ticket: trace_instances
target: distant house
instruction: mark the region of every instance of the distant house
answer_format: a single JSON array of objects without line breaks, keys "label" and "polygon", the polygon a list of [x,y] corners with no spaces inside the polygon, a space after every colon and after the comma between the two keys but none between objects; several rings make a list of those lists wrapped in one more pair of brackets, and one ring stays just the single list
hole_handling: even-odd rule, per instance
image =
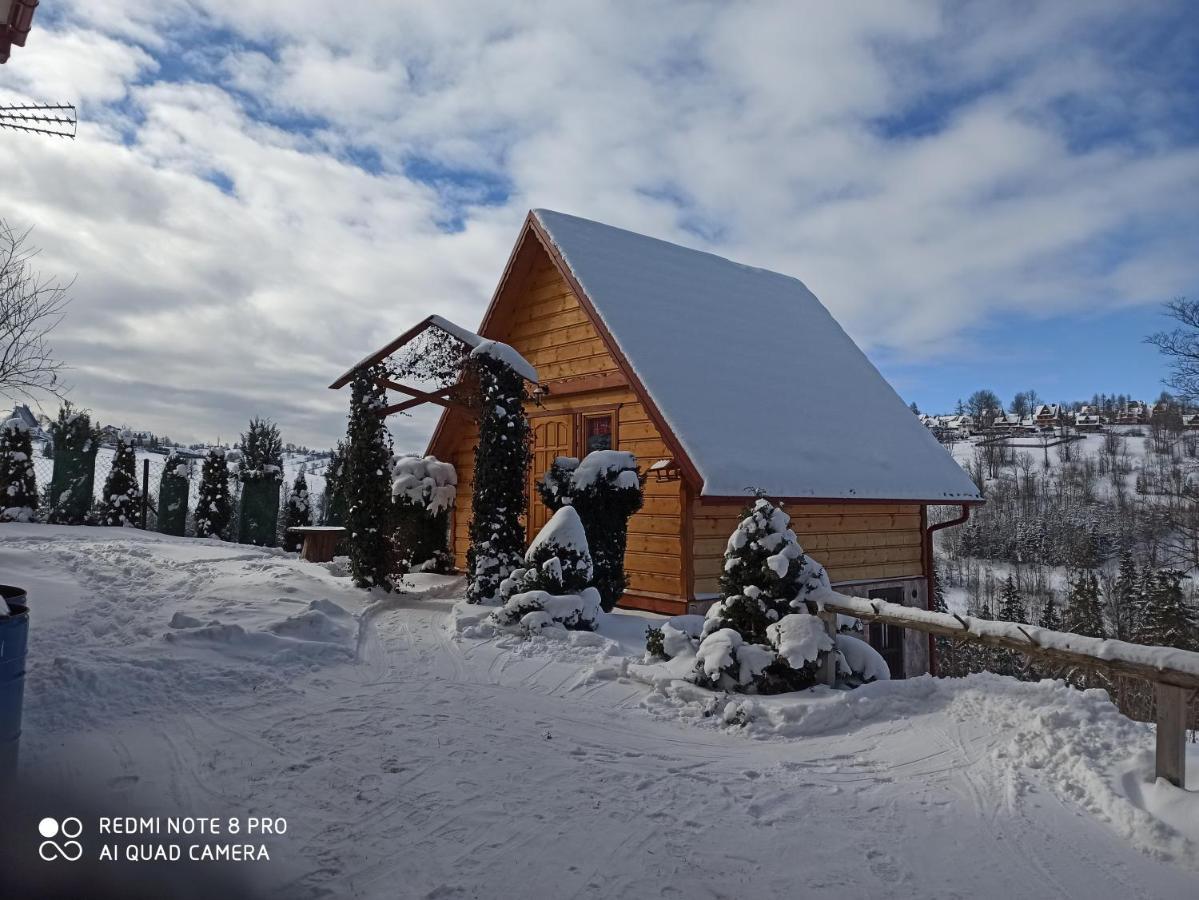
[{"label": "distant house", "polygon": [[1123,425],[1143,425],[1149,420],[1149,412],[1147,406],[1143,403],[1135,401],[1130,401],[1117,411],[1114,424]]},{"label": "distant house", "polygon": [[1080,411],[1073,416],[1073,424],[1076,429],[1081,432],[1096,432],[1100,430],[1102,422],[1100,416],[1096,414],[1086,413]]},{"label": "distant house", "polygon": [[1057,404],[1041,404],[1036,407],[1033,416],[1035,422],[1038,427],[1054,427],[1060,425],[1063,421],[1061,407]]},{"label": "distant house", "polygon": [[1023,421],[1020,416],[1014,413],[1000,413],[994,417],[991,426],[993,430],[1002,431],[1015,431],[1022,427]]},{"label": "distant house", "polygon": [[1188,413],[1182,415],[1181,418],[1182,424],[1185,429],[1192,430],[1199,429],[1199,413]]},{"label": "distant house", "polygon": [[26,404],[17,404],[5,421],[16,419],[24,424],[29,430],[33,439],[38,440],[46,439],[47,435],[38,418]]},{"label": "distant house", "polygon": [[[830,580],[848,592],[925,608],[932,567],[928,506],[980,504],[983,500],[974,484],[803,283],[793,278],[585,219],[539,209],[528,215],[477,335],[509,344],[535,368],[539,404],[529,412],[533,439],[525,515],[530,539],[549,517],[534,484],[557,456],[582,456],[595,448],[631,451],[643,473],[665,460],[670,477],[646,479],[644,506],[630,521],[625,567],[630,582],[620,605],[672,614],[702,610],[718,595],[725,545],[746,507],[750,486],[783,503],[801,543],[827,568]],[[427,451],[456,465],[460,480],[450,534],[457,566],[466,567],[477,422],[468,410],[445,408]],[[916,633],[898,634],[879,628],[869,635],[900,676],[926,670],[929,641]],[[395,350],[394,342],[358,365],[376,363]],[[352,378],[352,370],[330,385],[341,388]]]}]

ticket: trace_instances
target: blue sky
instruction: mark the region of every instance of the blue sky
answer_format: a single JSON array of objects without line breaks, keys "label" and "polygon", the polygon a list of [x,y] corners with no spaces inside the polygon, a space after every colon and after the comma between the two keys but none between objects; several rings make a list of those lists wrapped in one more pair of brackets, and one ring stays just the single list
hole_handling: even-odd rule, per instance
[{"label": "blue sky", "polygon": [[[73,398],[102,418],[196,439],[232,434],[252,415],[272,415],[290,440],[327,445],[344,427],[345,398],[324,390],[334,374],[431,311],[472,326],[480,317],[528,207],[558,208],[798,276],[815,291],[906,398],[936,412],[979,387],[1067,400],[1103,391],[1155,397],[1164,369],[1142,337],[1166,324],[1157,311],[1170,297],[1199,294],[1199,19],[1185,2],[992,3],[922,0],[851,4],[773,0],[577,4],[347,0],[331,15],[324,0],[67,0],[40,8],[30,40],[0,72],[0,97],[76,101],[82,124],[75,144],[10,135],[0,142],[9,221],[34,226],[44,271],[76,280],[71,314],[55,339],[75,382]],[[392,426],[402,446],[419,447],[431,424],[426,414]]]}]

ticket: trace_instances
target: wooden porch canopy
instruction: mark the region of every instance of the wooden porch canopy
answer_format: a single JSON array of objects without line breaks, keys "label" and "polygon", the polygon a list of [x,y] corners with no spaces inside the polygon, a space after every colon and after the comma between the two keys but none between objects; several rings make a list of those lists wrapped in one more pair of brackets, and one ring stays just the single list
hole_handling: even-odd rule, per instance
[{"label": "wooden porch canopy", "polygon": [[[435,328],[453,337],[472,349],[491,342],[487,339],[433,313],[380,349],[360,361],[344,373],[330,385],[330,389],[338,390],[350,382],[359,369],[380,363],[403,348],[430,328]],[[379,412],[382,417],[409,409],[427,402],[448,408],[464,406],[452,398],[454,385],[429,392],[401,384],[390,379],[380,379],[381,387],[406,395],[409,399],[386,407]],[[537,384],[537,372],[526,363],[516,367],[517,372],[528,381]]]}]

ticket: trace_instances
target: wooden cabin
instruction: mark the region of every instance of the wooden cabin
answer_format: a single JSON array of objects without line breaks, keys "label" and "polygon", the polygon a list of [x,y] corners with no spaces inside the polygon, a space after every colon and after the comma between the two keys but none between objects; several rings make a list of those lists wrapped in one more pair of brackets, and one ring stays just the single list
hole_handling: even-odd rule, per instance
[{"label": "wooden cabin", "polygon": [[[810,291],[799,280],[588,220],[540,209],[529,213],[477,334],[509,344],[536,368],[538,380],[529,412],[534,441],[526,519],[530,539],[549,517],[533,486],[555,458],[609,448],[631,451],[644,475],[644,508],[630,520],[626,568],[630,586],[620,605],[670,614],[703,611],[717,595],[723,552],[753,487],[784,503],[802,545],[827,568],[833,582],[849,593],[926,606],[931,542],[927,508],[931,505],[964,505],[983,502],[971,480],[902,401]],[[458,566],[466,566],[477,426],[468,414],[452,407],[445,409],[427,451],[456,465],[459,484],[452,525],[452,547]],[[924,636],[910,633],[906,671],[926,671],[929,662]],[[875,641],[883,650],[906,639],[880,632]]]}]

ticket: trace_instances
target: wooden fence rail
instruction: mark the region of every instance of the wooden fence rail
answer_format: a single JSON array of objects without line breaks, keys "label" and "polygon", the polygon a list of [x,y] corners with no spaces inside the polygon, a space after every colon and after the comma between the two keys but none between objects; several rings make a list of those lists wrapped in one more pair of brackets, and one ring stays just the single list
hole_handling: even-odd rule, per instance
[{"label": "wooden fence rail", "polygon": [[1140,678],[1154,684],[1156,705],[1156,775],[1185,788],[1186,705],[1191,694],[1199,689],[1199,653],[1169,648],[1133,644],[1121,641],[1093,638],[1016,623],[933,612],[882,601],[855,598],[831,591],[809,599],[830,630],[835,630],[837,614],[948,637],[1017,652],[1063,665]]}]

